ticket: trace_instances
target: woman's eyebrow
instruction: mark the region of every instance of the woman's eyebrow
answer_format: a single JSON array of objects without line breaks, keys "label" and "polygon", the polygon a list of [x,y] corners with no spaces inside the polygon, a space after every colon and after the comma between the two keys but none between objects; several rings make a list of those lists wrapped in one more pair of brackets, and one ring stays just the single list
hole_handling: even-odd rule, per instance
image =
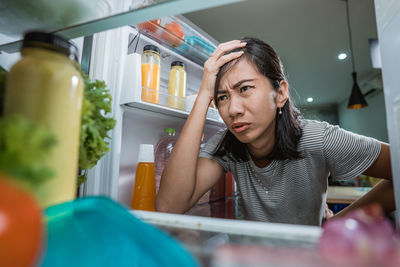
[{"label": "woman's eyebrow", "polygon": [[218,89],[217,92],[217,94],[223,94],[227,93],[227,90],[221,89],[223,90]]},{"label": "woman's eyebrow", "polygon": [[[256,79],[246,79],[242,80],[233,85],[232,89],[236,89],[242,85],[243,83],[248,82],[254,81]],[[218,89],[217,92],[217,94],[222,94],[227,93],[227,90],[223,89]]]},{"label": "woman's eyebrow", "polygon": [[254,79],[246,79],[242,80],[233,85],[232,89],[234,89],[240,87],[243,83],[247,82],[254,81]]}]

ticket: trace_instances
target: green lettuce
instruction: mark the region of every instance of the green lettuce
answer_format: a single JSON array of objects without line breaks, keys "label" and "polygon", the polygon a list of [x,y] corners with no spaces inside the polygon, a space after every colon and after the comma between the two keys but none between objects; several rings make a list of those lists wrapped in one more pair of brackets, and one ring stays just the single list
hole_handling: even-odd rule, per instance
[{"label": "green lettuce", "polygon": [[22,181],[26,185],[34,187],[47,180],[55,176],[54,170],[47,166],[45,160],[50,154],[52,149],[57,143],[56,137],[45,127],[33,123],[21,115],[14,114],[9,116],[0,118],[0,171],[14,179]]},{"label": "green lettuce", "polygon": [[[97,80],[92,82],[87,75],[82,72],[82,76],[84,80],[85,84],[84,94],[82,106],[82,114],[80,138],[79,163],[79,170],[85,170],[93,168],[101,157],[110,150],[108,146],[110,138],[107,133],[114,128],[116,122],[113,118],[109,116],[111,109],[112,98],[108,90],[104,81]],[[78,185],[79,185],[86,181],[86,172],[81,172],[78,178]]]}]

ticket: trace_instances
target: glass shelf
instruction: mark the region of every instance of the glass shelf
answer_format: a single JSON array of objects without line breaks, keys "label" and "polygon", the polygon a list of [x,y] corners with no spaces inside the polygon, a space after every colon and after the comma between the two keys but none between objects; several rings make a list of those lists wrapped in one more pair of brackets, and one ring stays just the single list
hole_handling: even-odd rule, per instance
[{"label": "glass shelf", "polygon": [[188,249],[203,266],[327,266],[326,262],[322,261],[317,252],[317,243],[322,232],[321,227],[258,222],[241,220],[220,219],[205,217],[133,210],[130,212],[140,219],[155,226],[164,232],[172,236]]},{"label": "glass shelf", "polygon": [[[159,97],[159,103],[157,104],[144,101],[142,99],[138,98],[133,99],[133,101],[124,103],[125,107],[132,108],[139,108],[145,110],[154,112],[186,119],[189,115],[195,100],[195,96],[190,96],[185,98],[181,98],[169,95],[161,91]],[[207,113],[206,119],[211,125],[224,126],[224,124],[219,114],[217,109],[210,107]],[[177,107],[171,107],[171,102],[170,104],[171,99]]]},{"label": "glass shelf", "polygon": [[135,28],[142,34],[143,34],[175,52],[202,66],[204,65],[204,63],[216,49],[216,45],[212,43],[205,37],[188,25],[181,19],[174,16],[164,17],[160,19],[152,20],[135,25]]},{"label": "glass shelf", "polygon": [[[92,35],[96,33],[128,25],[136,24],[151,19],[190,12],[194,11],[224,5],[244,0],[204,0],[200,1],[196,0],[163,0],[151,1],[153,4],[138,8],[131,5],[132,1],[103,0],[106,4],[103,12],[93,15],[90,11],[97,8],[88,7],[87,1],[79,0],[72,1],[68,0],[57,1],[57,5],[50,1],[42,1],[34,3],[35,9],[30,8],[26,1],[18,0],[9,0],[0,2],[0,50],[9,53],[18,52],[22,43],[22,34],[28,29],[38,29],[53,32],[61,35],[69,39]],[[59,6],[64,6],[68,7],[65,19],[63,22],[48,21],[47,18],[51,18],[55,13],[55,19],[61,19],[63,17],[56,15],[65,10],[60,10]],[[75,13],[84,14],[84,16],[68,20],[67,15],[73,17],[74,10],[68,9],[72,6],[71,2],[74,2]],[[7,30],[12,24],[24,24],[12,30]],[[108,3],[112,6],[111,10],[107,4]],[[10,34],[14,36],[10,40]]]}]

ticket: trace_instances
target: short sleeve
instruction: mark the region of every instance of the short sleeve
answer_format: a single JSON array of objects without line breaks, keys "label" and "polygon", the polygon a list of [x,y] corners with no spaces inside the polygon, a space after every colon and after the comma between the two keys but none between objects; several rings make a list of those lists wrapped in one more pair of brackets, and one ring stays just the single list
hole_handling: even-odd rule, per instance
[{"label": "short sleeve", "polygon": [[376,139],[356,134],[345,130],[337,126],[327,124],[326,128],[324,132],[323,143],[323,152],[331,173],[334,178],[339,180],[355,178],[369,168],[375,161],[380,153],[381,147],[380,142]]},{"label": "short sleeve", "polygon": [[222,139],[225,135],[226,129],[221,129],[212,137],[208,140],[202,148],[201,146],[199,157],[203,157],[206,158],[211,159],[217,162],[223,167],[225,172],[229,172],[229,167],[227,159],[228,158],[222,157],[213,156],[213,152],[214,153],[216,148]]}]

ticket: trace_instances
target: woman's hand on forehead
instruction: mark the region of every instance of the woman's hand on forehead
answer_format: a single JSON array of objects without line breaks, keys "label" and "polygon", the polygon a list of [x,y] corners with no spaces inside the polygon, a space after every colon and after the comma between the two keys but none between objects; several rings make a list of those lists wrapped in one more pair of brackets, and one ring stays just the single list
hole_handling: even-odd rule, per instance
[{"label": "woman's hand on forehead", "polygon": [[246,44],[247,43],[240,41],[242,40],[234,40],[223,43],[219,44],[219,45],[216,49],[212,55],[212,56],[216,56],[219,57],[227,53],[232,50],[239,48],[243,48]]},{"label": "woman's hand on forehead", "polygon": [[214,89],[217,75],[220,69],[224,64],[240,57],[243,53],[243,51],[234,52],[227,54],[226,53],[231,50],[245,47],[246,43],[239,40],[233,40],[225,43],[221,43],[207,61],[205,62],[204,67],[203,79],[199,94],[206,94],[210,101],[213,99],[214,93]]},{"label": "woman's hand on forehead", "polygon": [[235,40],[223,43],[220,44],[211,56],[206,62],[204,68],[208,71],[216,75],[221,67],[228,62],[240,57],[243,53],[243,51],[239,51],[227,54],[230,51],[238,48],[242,48],[246,46],[246,43],[241,41],[242,40]]}]

